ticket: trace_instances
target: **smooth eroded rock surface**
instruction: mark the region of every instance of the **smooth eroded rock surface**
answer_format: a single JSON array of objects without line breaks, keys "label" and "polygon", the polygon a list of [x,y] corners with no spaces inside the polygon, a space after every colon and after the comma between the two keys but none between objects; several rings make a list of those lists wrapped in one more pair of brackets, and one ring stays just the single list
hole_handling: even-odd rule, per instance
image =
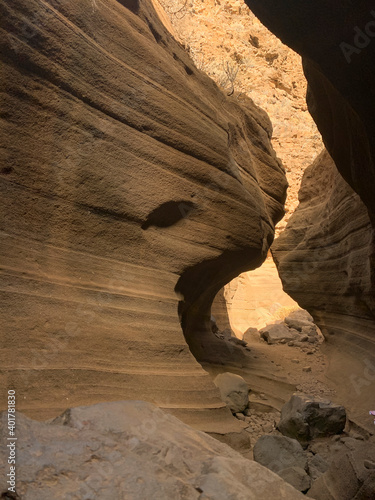
[{"label": "smooth eroded rock surface", "polygon": [[[247,4],[266,26],[302,56],[305,74],[308,82],[307,101],[309,109],[322,135],[324,143],[336,165],[324,153],[304,175],[300,207],[290,220],[289,227],[277,242],[274,253],[285,289],[300,305],[311,313],[318,325],[329,339],[331,359],[328,375],[336,384],[338,393],[357,420],[366,426],[366,410],[373,391],[375,376],[375,289],[374,228],[375,200],[374,195],[375,173],[375,74],[374,70],[375,50],[374,30],[375,12],[372,0],[353,2],[348,0],[303,2],[296,0],[246,0]],[[339,176],[345,179],[352,189]]]},{"label": "smooth eroded rock surface", "polygon": [[276,240],[273,251],[284,287],[302,306],[310,312],[327,340],[325,350],[330,360],[327,372],[329,379],[333,381],[338,395],[353,417],[366,426],[369,401],[373,398],[373,391],[375,376],[375,341],[373,268],[374,234],[366,208],[358,196],[342,178],[328,153],[324,152],[305,173],[300,193],[300,206],[290,220],[287,230]]},{"label": "smooth eroded rock surface", "polygon": [[[91,499],[162,500],[171,499],[192,500],[206,498],[214,500],[226,500],[231,497],[240,500],[267,500],[274,498],[289,500],[303,499],[302,495],[275,474],[255,462],[246,459],[227,446],[201,432],[195,430],[151,404],[140,401],[120,401],[70,409],[52,423],[37,422],[17,413],[17,492],[23,500],[78,500]],[[0,463],[0,493],[7,491],[6,476],[8,467],[2,459]],[[3,456],[7,432],[7,414],[1,413],[1,452]]]},{"label": "smooth eroded rock surface", "polygon": [[68,407],[108,400],[143,399],[170,409],[203,430],[215,430],[216,422],[232,419],[211,379],[193,357],[223,359],[236,356],[209,331],[210,305],[219,288],[241,272],[259,266],[266,256],[274,233],[274,223],[282,217],[286,186],[284,172],[270,145],[271,125],[266,115],[247,98],[229,98],[193,64],[183,49],[168,33],[148,0],[108,2],[17,0],[0,2],[2,71],[1,69],[3,166],[0,176],[3,201],[1,219],[1,259],[4,269],[1,280],[1,322],[4,337],[1,348],[1,387],[16,389],[19,409],[38,419],[55,416]]}]

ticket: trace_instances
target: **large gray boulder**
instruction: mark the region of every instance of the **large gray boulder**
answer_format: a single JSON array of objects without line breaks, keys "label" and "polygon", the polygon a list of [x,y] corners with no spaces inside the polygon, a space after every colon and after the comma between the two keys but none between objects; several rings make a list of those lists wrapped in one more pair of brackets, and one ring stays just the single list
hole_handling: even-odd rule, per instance
[{"label": "large gray boulder", "polygon": [[371,500],[375,499],[375,470],[367,467],[370,462],[375,462],[375,438],[373,437],[366,441],[360,441],[354,440],[349,449],[345,448],[339,453],[333,456],[328,470],[314,481],[310,490],[308,491],[307,496],[318,500]]},{"label": "large gray boulder", "polygon": [[296,439],[301,443],[305,445],[311,440],[318,437],[324,437],[341,433],[344,429],[346,421],[346,412],[344,407],[326,400],[316,398],[312,398],[302,393],[295,393],[287,403],[282,407],[280,419],[277,427],[284,435]]},{"label": "large gray boulder", "polygon": [[289,467],[291,468],[284,469],[277,474],[282,478],[288,483],[290,484],[299,491],[306,492],[310,488],[311,484],[311,477],[307,474],[305,470],[299,467]]},{"label": "large gray boulder", "polygon": [[282,470],[292,467],[298,467],[304,470],[307,468],[307,454],[306,454],[298,441],[284,436],[272,435],[263,435],[256,442],[253,449],[254,460],[264,466],[277,473]]},{"label": "large gray boulder", "polygon": [[228,372],[220,374],[214,379],[214,383],[219,389],[221,398],[227,405],[233,413],[238,413],[242,412],[247,408],[249,401],[248,397],[249,389],[245,380],[241,376]]},{"label": "large gray boulder", "polygon": [[327,462],[325,461],[323,457],[318,454],[313,455],[313,456],[308,458],[308,473],[312,480],[315,480],[328,470],[329,466]]},{"label": "large gray boulder", "polygon": [[281,341],[290,341],[295,339],[299,336],[297,331],[287,327],[284,323],[278,323],[276,324],[268,325],[260,330],[261,337],[265,339],[268,344],[275,344]]},{"label": "large gray boulder", "polygon": [[293,318],[289,316],[284,319],[285,324],[289,327],[301,331],[303,327],[309,327],[313,326],[313,323],[302,320],[297,318]]},{"label": "large gray boulder", "polygon": [[[151,404],[138,401],[120,401],[70,409],[53,423],[36,422],[19,413],[16,414],[17,456],[17,490],[23,500],[102,500],[106,499],[147,500],[199,500],[204,498],[212,500],[268,500],[272,498],[284,498],[290,500],[303,500],[303,496],[278,476],[255,462],[247,460],[229,447],[204,433],[195,430]],[[2,457],[8,457],[8,429],[7,412],[0,415],[1,442],[0,451]],[[10,468],[5,459],[0,461],[0,496],[6,498],[5,493],[8,489],[7,476]]]},{"label": "large gray boulder", "polygon": [[301,333],[302,335],[306,335],[309,337],[318,337],[319,333],[318,332],[318,327],[314,324],[310,324],[312,325],[304,326],[301,329]]}]

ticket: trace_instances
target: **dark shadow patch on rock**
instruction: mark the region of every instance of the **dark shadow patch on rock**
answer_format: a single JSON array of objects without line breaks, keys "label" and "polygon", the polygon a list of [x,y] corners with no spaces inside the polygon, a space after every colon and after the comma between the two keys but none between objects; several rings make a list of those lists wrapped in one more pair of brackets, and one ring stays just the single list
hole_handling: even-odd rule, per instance
[{"label": "dark shadow patch on rock", "polygon": [[192,211],[196,210],[196,205],[190,201],[180,200],[182,201],[172,201],[166,202],[162,204],[148,214],[146,221],[141,226],[143,230],[147,230],[150,226],[161,227],[168,227],[173,225],[180,221],[180,220],[189,216]]},{"label": "dark shadow patch on rock", "polygon": [[223,364],[232,363],[241,365],[245,358],[243,348],[232,343],[224,342],[211,332],[211,306],[216,295],[223,286],[241,273],[260,266],[264,258],[257,249],[246,248],[233,251],[225,251],[217,257],[199,263],[185,270],[174,289],[180,298],[178,312],[185,339],[193,355],[199,363],[208,363]]},{"label": "dark shadow patch on rock", "polygon": [[139,9],[139,0],[118,0],[120,4],[135,13],[138,13]]}]

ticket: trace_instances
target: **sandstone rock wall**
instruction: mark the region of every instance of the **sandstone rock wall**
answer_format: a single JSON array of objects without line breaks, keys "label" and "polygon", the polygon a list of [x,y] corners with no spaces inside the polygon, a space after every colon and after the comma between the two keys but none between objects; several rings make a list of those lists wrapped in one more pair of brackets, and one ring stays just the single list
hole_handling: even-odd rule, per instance
[{"label": "sandstone rock wall", "polygon": [[37,419],[54,416],[67,407],[119,399],[143,399],[173,410],[202,429],[213,430],[216,421],[229,417],[210,378],[192,356],[181,329],[194,353],[207,358],[207,346],[212,345],[208,327],[210,302],[220,288],[239,273],[262,264],[273,238],[274,225],[281,217],[286,188],[285,174],[270,145],[271,127],[267,116],[246,97],[240,101],[224,96],[215,83],[197,69],[181,47],[165,29],[148,0],[109,1],[105,2],[18,0],[0,3],[2,65],[1,69],[3,166],[1,172],[1,258],[3,269],[1,280],[1,404],[5,404],[4,389],[16,389],[18,409]]},{"label": "sandstone rock wall", "polygon": [[307,100],[310,111],[322,134],[324,142],[337,167],[325,153],[305,175],[301,192],[301,204],[284,235],[277,240],[274,251],[285,290],[313,315],[329,341],[327,349],[333,349],[329,372],[341,395],[361,419],[368,412],[369,398],[373,393],[375,377],[375,278],[373,229],[375,206],[373,192],[375,176],[375,107],[374,62],[375,52],[373,3],[368,0],[358,3],[341,0],[327,2],[322,0],[303,4],[296,0],[247,0],[247,4],[276,35],[302,55],[308,86]]},{"label": "sandstone rock wall", "polygon": [[273,126],[272,143],[286,170],[286,174],[289,185],[285,207],[286,215],[277,225],[276,233],[284,229],[289,218],[298,204],[298,193],[304,169],[310,165],[323,148],[321,137],[306,105],[306,80],[303,74],[301,56],[284,44],[259,21],[243,0],[155,0],[156,5],[163,5],[169,22],[168,26],[186,48],[197,66],[205,72],[226,92],[234,91],[248,96],[268,113]]},{"label": "sandstone rock wall", "polygon": [[300,204],[290,221],[286,230],[275,242],[273,252],[284,287],[293,295],[301,306],[311,313],[328,341],[326,348],[330,361],[326,375],[334,382],[338,396],[351,410],[351,415],[368,423],[368,407],[372,398],[375,378],[375,348],[374,295],[371,279],[371,262],[373,258],[374,234],[366,208],[361,200],[341,176],[326,150],[305,173],[300,193]]}]

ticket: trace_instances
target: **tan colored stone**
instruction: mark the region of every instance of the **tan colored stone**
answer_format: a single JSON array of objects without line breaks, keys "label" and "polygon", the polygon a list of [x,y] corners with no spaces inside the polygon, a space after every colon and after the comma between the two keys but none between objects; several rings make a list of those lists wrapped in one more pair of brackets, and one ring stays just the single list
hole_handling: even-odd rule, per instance
[{"label": "tan colored stone", "polygon": [[229,347],[214,336],[209,327],[209,309],[216,291],[242,271],[259,266],[266,256],[273,237],[275,223],[281,217],[286,185],[284,172],[270,144],[271,126],[266,114],[244,96],[240,99],[225,96],[210,78],[196,68],[184,49],[172,38],[148,0],[91,2],[84,0],[65,1],[17,0],[10,2],[0,1],[3,26],[1,83],[2,137],[4,158],[1,227],[2,297],[0,309],[3,340],[0,353],[2,406],[9,386],[17,391],[19,409],[36,418],[53,417],[68,407],[108,400],[144,399],[169,409],[201,429],[235,430],[238,421],[230,415],[211,379],[194,357],[232,357],[238,346]]}]

